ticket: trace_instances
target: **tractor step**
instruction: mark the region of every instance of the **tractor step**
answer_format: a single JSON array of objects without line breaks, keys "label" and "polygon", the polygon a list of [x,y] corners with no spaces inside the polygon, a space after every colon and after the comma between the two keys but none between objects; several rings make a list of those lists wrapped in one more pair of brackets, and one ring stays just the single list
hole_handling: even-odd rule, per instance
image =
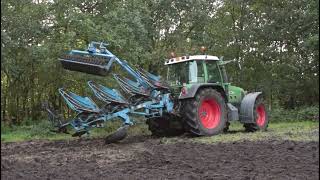
[{"label": "tractor step", "polygon": [[109,70],[107,67],[107,65],[111,58],[109,59],[106,57],[101,57],[86,55],[87,56],[75,54],[68,54],[59,58],[60,61],[64,69],[69,69],[67,70],[82,72],[96,75],[105,76],[107,75]]}]

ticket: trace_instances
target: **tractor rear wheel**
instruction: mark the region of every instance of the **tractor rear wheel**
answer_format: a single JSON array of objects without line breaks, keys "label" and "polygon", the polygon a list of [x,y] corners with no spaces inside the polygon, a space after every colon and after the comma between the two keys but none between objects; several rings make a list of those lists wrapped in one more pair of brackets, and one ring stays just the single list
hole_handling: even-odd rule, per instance
[{"label": "tractor rear wheel", "polygon": [[254,132],[260,130],[264,131],[267,129],[269,120],[268,121],[268,116],[266,108],[263,102],[263,98],[262,97],[258,97],[255,102],[254,109],[254,114],[255,122],[253,123],[248,123],[244,124],[245,130],[248,132]]},{"label": "tractor rear wheel", "polygon": [[194,98],[183,101],[183,107],[182,114],[184,115],[185,119],[186,126],[191,133],[195,135],[204,136],[209,136],[218,134],[222,132],[226,128],[227,122],[227,109],[225,100],[219,92],[215,90],[210,88],[201,89]]},{"label": "tractor rear wheel", "polygon": [[164,137],[177,136],[182,134],[185,132],[184,127],[180,118],[176,116],[167,114],[163,114],[163,116],[162,117],[158,117],[147,119],[146,123],[147,123],[149,131],[151,131],[152,135],[158,137]]}]

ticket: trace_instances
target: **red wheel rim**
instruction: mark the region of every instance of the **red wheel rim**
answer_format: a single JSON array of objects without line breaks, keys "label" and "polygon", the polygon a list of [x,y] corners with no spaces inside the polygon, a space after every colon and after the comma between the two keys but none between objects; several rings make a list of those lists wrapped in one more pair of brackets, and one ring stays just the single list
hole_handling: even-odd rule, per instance
[{"label": "red wheel rim", "polygon": [[219,104],[213,99],[206,99],[208,100],[204,100],[198,110],[198,114],[200,118],[202,124],[205,128],[212,129],[218,126],[221,116],[221,112]]},{"label": "red wheel rim", "polygon": [[266,113],[265,108],[263,104],[262,104],[258,106],[256,110],[257,116],[256,122],[258,126],[262,127],[263,126],[264,126],[266,119]]}]

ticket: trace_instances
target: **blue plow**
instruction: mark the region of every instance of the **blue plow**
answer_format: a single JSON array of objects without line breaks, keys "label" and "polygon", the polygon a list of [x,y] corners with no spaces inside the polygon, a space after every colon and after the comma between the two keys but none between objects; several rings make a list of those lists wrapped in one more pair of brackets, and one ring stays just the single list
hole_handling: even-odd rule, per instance
[{"label": "blue plow", "polygon": [[135,122],[129,117],[133,115],[143,116],[146,118],[160,117],[164,113],[172,113],[174,104],[171,98],[169,88],[165,82],[161,81],[160,77],[150,73],[139,67],[132,68],[125,60],[121,60],[109,51],[106,47],[109,44],[98,42],[91,42],[86,51],[73,50],[59,58],[64,69],[102,76],[105,76],[109,74],[114,63],[122,68],[122,70],[128,73],[130,77],[124,77],[117,74],[112,75],[119,85],[125,96],[121,94],[118,90],[109,88],[92,81],[86,82],[96,98],[102,102],[103,106],[99,107],[91,98],[77,95],[62,88],[58,90],[70,109],[76,112],[76,116],[66,122],[46,104],[45,108],[49,115],[50,120],[56,129],[55,132],[60,132],[67,133],[67,127],[71,127],[74,131],[73,136],[80,136],[90,133],[90,129],[96,127],[103,127],[104,123],[117,118],[122,120],[122,126],[112,134],[106,137],[106,143],[111,143],[119,141],[126,137],[128,128]]}]

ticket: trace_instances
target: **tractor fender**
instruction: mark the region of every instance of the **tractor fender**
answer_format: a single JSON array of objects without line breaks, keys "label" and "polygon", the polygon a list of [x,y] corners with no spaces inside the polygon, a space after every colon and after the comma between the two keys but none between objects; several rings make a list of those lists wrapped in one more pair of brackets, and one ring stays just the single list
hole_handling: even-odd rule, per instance
[{"label": "tractor fender", "polygon": [[258,97],[258,96],[262,95],[262,92],[252,92],[254,93],[250,93],[246,95],[245,95],[241,102],[240,109],[240,115],[239,119],[241,123],[254,123],[255,121],[255,117],[254,110],[255,102]]},{"label": "tractor fender", "polygon": [[180,93],[179,98],[180,100],[185,99],[191,98],[195,97],[195,96],[199,89],[210,87],[217,90],[217,91],[221,93],[221,94],[227,102],[227,97],[225,91],[221,85],[216,83],[204,83],[202,84],[195,84],[190,87],[192,88],[188,88],[185,94]]}]

